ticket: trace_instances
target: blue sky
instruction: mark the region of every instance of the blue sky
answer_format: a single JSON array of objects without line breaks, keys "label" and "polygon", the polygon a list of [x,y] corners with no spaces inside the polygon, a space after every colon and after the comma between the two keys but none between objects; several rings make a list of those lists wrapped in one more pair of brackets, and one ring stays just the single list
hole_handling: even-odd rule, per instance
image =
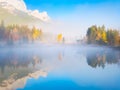
[{"label": "blue sky", "polygon": [[[54,20],[55,19],[60,20],[64,22],[65,23],[60,26],[63,27],[67,27],[65,28],[61,28],[59,29],[64,29],[62,30],[66,32],[70,32],[72,33],[71,34],[76,31],[76,34],[78,34],[78,32],[85,34],[87,28],[92,25],[103,25],[103,23],[106,27],[120,29],[120,0],[24,0],[27,5],[28,9],[38,9],[40,11],[47,11],[49,16]],[[59,31],[61,30],[57,30]],[[76,30],[73,30],[74,29]]]},{"label": "blue sky", "polygon": [[[111,10],[111,7],[115,8],[116,6],[116,5],[120,7],[120,0],[24,0],[26,3],[28,8],[31,9],[39,9],[41,11],[47,11],[50,16],[53,17],[60,17],[58,16],[63,15],[61,16],[69,14],[73,12],[75,11],[73,10],[75,10],[77,6],[87,5],[92,6],[88,8],[88,10],[94,7],[95,8],[99,8],[105,6],[103,5],[99,6],[101,7],[97,7],[97,5],[104,4],[106,4],[104,5],[110,7]],[[104,12],[104,9],[103,10]]]}]

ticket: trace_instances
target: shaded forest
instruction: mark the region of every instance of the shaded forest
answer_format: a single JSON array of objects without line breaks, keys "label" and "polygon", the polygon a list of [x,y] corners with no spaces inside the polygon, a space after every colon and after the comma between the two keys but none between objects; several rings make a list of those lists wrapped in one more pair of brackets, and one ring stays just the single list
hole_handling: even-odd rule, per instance
[{"label": "shaded forest", "polygon": [[107,45],[112,46],[120,46],[120,34],[119,30],[113,29],[106,29],[104,25],[100,27],[101,26],[92,25],[94,26],[89,27],[87,31],[87,36],[86,34],[87,38],[87,43],[90,44]]}]

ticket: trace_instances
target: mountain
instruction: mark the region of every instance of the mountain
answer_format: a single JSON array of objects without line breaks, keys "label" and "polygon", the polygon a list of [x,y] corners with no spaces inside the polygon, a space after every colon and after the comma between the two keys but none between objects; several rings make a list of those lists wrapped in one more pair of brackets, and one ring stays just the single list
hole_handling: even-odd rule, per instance
[{"label": "mountain", "polygon": [[6,24],[29,24],[27,23],[31,24],[44,23],[51,21],[50,20],[50,18],[45,11],[40,13],[38,10],[28,10],[26,5],[24,1],[22,0],[0,0],[0,20],[4,20]]}]

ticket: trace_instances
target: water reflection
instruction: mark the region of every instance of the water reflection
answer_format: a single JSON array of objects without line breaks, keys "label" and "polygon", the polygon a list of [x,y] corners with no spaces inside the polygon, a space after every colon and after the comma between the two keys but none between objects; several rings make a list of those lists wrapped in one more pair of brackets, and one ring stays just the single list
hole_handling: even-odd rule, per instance
[{"label": "water reflection", "polygon": [[0,90],[14,90],[19,87],[19,83],[20,83],[22,88],[25,84],[23,83],[27,83],[26,82],[29,77],[35,78],[38,78],[40,76],[46,76],[47,73],[43,70],[40,68],[42,64],[42,60],[41,57],[32,52],[30,53],[31,52],[24,53],[24,51],[17,51],[9,50],[11,51],[1,52],[0,53]]},{"label": "water reflection", "polygon": [[[97,75],[94,77],[99,77],[94,71],[94,75],[90,75],[85,76],[85,74],[91,72],[93,73],[91,68],[87,66],[90,66],[97,69],[97,67],[101,67],[105,69],[107,65],[116,64],[120,65],[120,51],[114,50],[107,48],[100,48],[100,49],[93,47],[91,48],[70,46],[64,47],[58,46],[56,47],[46,47],[42,48],[39,50],[34,49],[30,50],[26,50],[24,49],[20,50],[12,49],[8,50],[0,51],[0,90],[15,90],[19,88],[23,88],[26,86],[26,82],[27,82],[29,78],[33,78],[38,79],[40,76],[45,77],[46,77],[48,73],[48,69],[49,69],[51,70],[49,71],[54,73],[53,76],[60,76],[57,78],[58,81],[60,77],[63,76],[63,78],[61,81],[63,80],[64,82],[64,77],[69,77],[65,75],[71,75],[73,79],[69,78],[68,82],[69,81],[75,80],[73,78],[78,78],[74,81],[78,82],[79,82],[78,88],[81,83],[80,81],[77,81],[78,80],[81,79],[81,81],[93,81],[90,76],[92,76]],[[101,75],[102,78],[107,73],[97,71],[98,74],[98,72],[103,74],[103,76]],[[100,83],[99,80],[98,78],[97,82]],[[51,77],[54,79],[57,79],[56,78]],[[113,77],[115,76],[110,76]],[[60,88],[63,89],[65,88]]]},{"label": "water reflection", "polygon": [[100,50],[96,51],[92,51],[92,53],[88,53],[86,56],[88,65],[89,65],[94,68],[99,67],[105,68],[106,64],[119,64],[120,60],[120,52],[118,51],[110,50],[104,51],[106,50],[102,51],[104,50]]},{"label": "water reflection", "polygon": [[8,69],[15,70],[22,68],[28,68],[31,63],[34,68],[37,64],[41,64],[42,62],[41,58],[37,56],[28,54],[24,54],[26,55],[20,53],[12,52],[7,52],[9,53],[0,54],[0,64],[1,74],[5,74],[8,70]]}]

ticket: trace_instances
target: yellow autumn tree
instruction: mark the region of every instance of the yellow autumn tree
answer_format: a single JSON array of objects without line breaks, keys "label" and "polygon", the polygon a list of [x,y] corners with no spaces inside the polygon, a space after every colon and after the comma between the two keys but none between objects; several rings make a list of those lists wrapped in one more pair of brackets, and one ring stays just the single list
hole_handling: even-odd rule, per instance
[{"label": "yellow autumn tree", "polygon": [[34,27],[33,26],[32,32],[32,36],[33,40],[34,40],[38,39],[41,33],[39,30]]},{"label": "yellow autumn tree", "polygon": [[58,34],[57,37],[57,41],[60,42],[62,41],[62,36],[63,38],[62,34]]},{"label": "yellow autumn tree", "polygon": [[103,37],[101,37],[104,42],[107,42],[107,36],[105,31],[101,33],[103,34],[101,36]]}]

